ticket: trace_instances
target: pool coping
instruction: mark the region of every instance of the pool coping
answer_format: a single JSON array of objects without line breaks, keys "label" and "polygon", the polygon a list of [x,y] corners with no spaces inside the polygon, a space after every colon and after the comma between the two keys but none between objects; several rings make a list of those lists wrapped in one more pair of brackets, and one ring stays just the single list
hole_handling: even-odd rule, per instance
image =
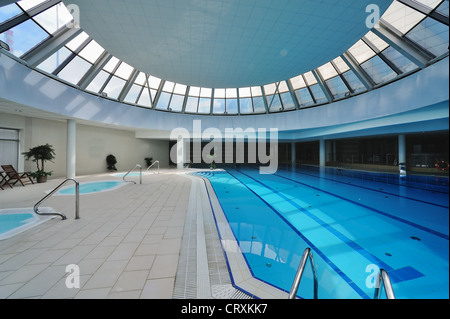
[{"label": "pool coping", "polygon": [[242,252],[220,204],[215,192],[209,180],[201,176],[190,174],[190,176],[198,178],[202,180],[206,191],[209,203],[211,209],[221,245],[227,265],[232,286],[255,299],[288,299],[288,292],[282,290],[259,279],[254,277]]}]

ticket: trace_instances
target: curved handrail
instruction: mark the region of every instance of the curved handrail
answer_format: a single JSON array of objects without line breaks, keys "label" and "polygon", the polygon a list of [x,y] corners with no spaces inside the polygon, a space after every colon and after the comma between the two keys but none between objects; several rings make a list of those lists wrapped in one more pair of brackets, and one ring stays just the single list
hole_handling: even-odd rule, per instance
[{"label": "curved handrail", "polygon": [[377,280],[375,288],[375,292],[374,299],[380,299],[381,295],[381,283],[383,283],[383,286],[385,290],[387,299],[396,299],[395,296],[390,278],[386,270],[380,268],[380,272],[378,276],[377,275]]},{"label": "curved handrail", "polygon": [[142,184],[142,166],[140,164],[136,164],[136,166],[134,167],[126,173],[123,177],[123,181],[126,182],[131,182],[135,184],[137,183],[134,181],[126,181],[125,178],[128,174],[136,168],[139,167],[140,171],[140,184]]},{"label": "curved handrail", "polygon": [[68,218],[62,213],[57,212],[51,213],[43,213],[39,211],[39,206],[46,200],[50,197],[63,186],[66,182],[71,181],[75,183],[76,194],[75,195],[75,219],[79,219],[79,182],[74,179],[69,178],[65,180],[48,194],[37,203],[34,206],[34,212],[39,215],[57,215],[59,216],[64,220]]},{"label": "curved handrail", "polygon": [[303,253],[293,284],[290,291],[288,299],[295,299],[300,283],[307,260],[310,259],[312,269],[314,278],[314,299],[318,299],[318,282],[313,257],[310,248],[306,248]]},{"label": "curved handrail", "polygon": [[149,166],[146,170],[147,171],[156,164],[158,164],[157,166],[158,171],[157,172],[159,175],[159,170],[160,166],[159,163],[160,164],[159,160],[157,160]]}]

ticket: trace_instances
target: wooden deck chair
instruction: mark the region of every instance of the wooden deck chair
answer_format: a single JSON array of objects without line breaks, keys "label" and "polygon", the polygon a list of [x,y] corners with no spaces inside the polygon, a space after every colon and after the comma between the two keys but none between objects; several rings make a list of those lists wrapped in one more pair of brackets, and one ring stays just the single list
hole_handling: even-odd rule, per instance
[{"label": "wooden deck chair", "polygon": [[3,185],[8,185],[11,189],[12,187],[9,183],[7,179],[7,175],[2,174],[5,172],[1,171],[0,172],[0,187],[3,191],[4,189]]},{"label": "wooden deck chair", "polygon": [[1,165],[6,175],[6,180],[9,185],[14,185],[18,182],[19,182],[24,186],[25,186],[23,180],[28,181],[25,179],[28,179],[33,185],[34,183],[30,174],[29,176],[29,173],[25,172],[21,172],[21,173],[17,172],[12,165]]}]

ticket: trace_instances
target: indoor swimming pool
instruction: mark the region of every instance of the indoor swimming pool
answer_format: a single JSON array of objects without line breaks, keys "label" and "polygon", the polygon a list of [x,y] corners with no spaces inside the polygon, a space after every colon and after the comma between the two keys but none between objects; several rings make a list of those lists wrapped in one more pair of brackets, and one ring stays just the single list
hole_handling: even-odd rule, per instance
[{"label": "indoor swimming pool", "polygon": [[[33,208],[20,208],[16,209],[0,209],[0,240],[6,239],[25,231],[42,223],[50,219],[50,217],[41,217],[34,213]],[[44,207],[41,212],[50,213],[55,212],[52,208]]]},{"label": "indoor swimming pool", "polygon": [[[400,299],[449,298],[449,217],[448,180],[430,177],[401,178],[397,175],[376,174],[329,169],[283,169],[272,175],[260,175],[258,169],[246,168],[201,172],[196,174],[209,179],[253,277],[284,291],[289,291],[305,248],[311,248],[318,278],[318,299],[353,298],[374,298],[374,279],[377,269],[385,269],[390,277],[396,297]],[[298,293],[299,298],[313,298],[312,270],[308,262]]]}]

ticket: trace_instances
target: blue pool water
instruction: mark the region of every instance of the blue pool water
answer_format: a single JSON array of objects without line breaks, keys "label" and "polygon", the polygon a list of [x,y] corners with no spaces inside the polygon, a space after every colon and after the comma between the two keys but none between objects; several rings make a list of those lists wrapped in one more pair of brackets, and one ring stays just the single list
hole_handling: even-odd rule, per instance
[{"label": "blue pool water", "polygon": [[[280,170],[274,175],[260,175],[257,169],[243,168],[239,169],[229,169],[225,172],[207,172],[198,174],[209,179],[253,276],[282,290],[289,291],[304,249],[309,246],[313,254],[319,281],[319,298],[373,298],[374,290],[373,286],[374,266],[385,269],[389,274],[397,298],[449,298],[449,213],[448,180],[401,179],[397,176],[387,178],[380,174],[363,173],[368,176],[353,176],[346,171],[328,170]],[[302,298],[313,298],[312,272],[308,263],[297,295]]]},{"label": "blue pool water", "polygon": [[[79,188],[79,193],[82,194],[88,194],[100,192],[110,190],[124,185],[125,183],[121,181],[100,181],[98,182],[97,182],[80,183]],[[75,193],[75,186],[70,187],[64,188],[57,192],[57,194],[64,195],[74,195]]]},{"label": "blue pool water", "polygon": [[27,224],[29,220],[33,218],[33,214],[29,213],[19,213],[15,214],[0,214],[0,235],[5,233],[11,230]]}]

